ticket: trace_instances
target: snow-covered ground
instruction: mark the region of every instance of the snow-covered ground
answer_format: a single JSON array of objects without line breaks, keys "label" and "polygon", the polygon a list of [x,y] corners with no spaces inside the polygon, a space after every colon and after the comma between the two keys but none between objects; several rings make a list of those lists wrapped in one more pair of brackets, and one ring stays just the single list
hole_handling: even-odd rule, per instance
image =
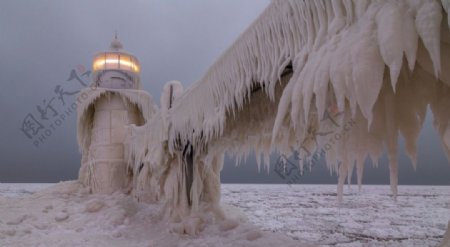
[{"label": "snow-covered ground", "polygon": [[[71,181],[61,183],[44,188],[35,193],[21,196],[24,190],[30,192],[34,189],[38,189],[39,185],[32,185],[29,189],[22,184],[15,194],[14,186],[6,185],[10,188],[7,196],[0,196],[0,246],[29,247],[29,246],[48,247],[60,246],[98,247],[102,246],[135,247],[270,247],[282,244],[287,247],[312,246],[294,240],[282,233],[263,231],[258,227],[245,222],[240,211],[232,206],[225,206],[226,220],[215,222],[211,214],[196,215],[179,222],[168,222],[161,217],[165,205],[159,203],[153,204],[139,203],[129,196],[119,193],[108,195],[91,194],[77,182]],[[195,224],[204,230],[190,235],[179,233],[181,228],[191,233]]]},{"label": "snow-covered ground", "polygon": [[7,197],[19,197],[32,194],[38,191],[46,188],[55,184],[49,183],[0,183],[0,196]]},{"label": "snow-covered ground", "polygon": [[400,186],[398,201],[394,202],[390,195],[388,186],[364,186],[362,193],[357,193],[356,187],[346,191],[343,204],[339,207],[336,202],[336,185],[249,185],[225,184],[222,189],[222,203],[230,219],[220,223],[214,223],[208,215],[200,217],[206,228],[194,237],[175,233],[180,223],[167,223],[160,218],[162,205],[137,203],[131,198],[120,194],[109,196],[89,194],[74,182],[65,182],[53,186],[49,184],[0,184],[0,246],[177,246],[259,246],[309,246],[302,242],[323,246],[437,246],[445,231],[447,222],[450,218],[450,186]]},{"label": "snow-covered ground", "polygon": [[336,190],[336,185],[239,185],[231,184],[223,186],[222,202],[241,209],[252,223],[261,227],[265,230],[271,230],[277,232],[283,232],[295,239],[302,239],[314,242],[322,246],[438,246],[447,227],[447,223],[450,218],[450,186],[399,186],[399,195],[396,203],[390,195],[390,190],[389,186],[364,185],[360,194],[356,186],[345,188],[344,201],[341,206],[337,205]]}]

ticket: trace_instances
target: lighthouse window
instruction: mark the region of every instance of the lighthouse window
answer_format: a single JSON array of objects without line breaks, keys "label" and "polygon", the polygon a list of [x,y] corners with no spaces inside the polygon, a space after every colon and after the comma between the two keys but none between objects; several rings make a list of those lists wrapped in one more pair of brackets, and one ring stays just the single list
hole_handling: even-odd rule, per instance
[{"label": "lighthouse window", "polygon": [[121,67],[122,68],[126,70],[132,70],[132,66],[131,66],[132,64],[130,58],[130,56],[125,55],[121,55],[120,59],[120,63]]},{"label": "lighthouse window", "polygon": [[106,56],[105,65],[105,69],[119,69],[119,54],[109,53],[107,53]]},{"label": "lighthouse window", "polygon": [[93,64],[93,70],[95,71],[109,69],[115,69],[126,70],[135,72],[139,72],[140,69],[138,61],[132,56],[122,53],[105,53],[99,55],[95,57]]},{"label": "lighthouse window", "polygon": [[93,63],[93,70],[95,71],[104,69],[105,61],[105,55],[103,54],[96,56]]}]

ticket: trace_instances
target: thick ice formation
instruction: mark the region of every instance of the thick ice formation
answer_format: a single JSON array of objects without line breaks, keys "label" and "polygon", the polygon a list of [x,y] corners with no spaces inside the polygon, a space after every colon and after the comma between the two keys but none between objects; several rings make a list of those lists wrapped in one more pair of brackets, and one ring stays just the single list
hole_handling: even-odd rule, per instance
[{"label": "thick ice formation", "polygon": [[[390,170],[390,181],[393,194],[397,195],[398,171],[397,153],[399,133],[405,138],[407,152],[414,166],[416,162],[416,142],[428,108],[433,112],[434,122],[444,149],[450,158],[450,40],[448,13],[450,1],[424,0],[368,1],[362,0],[311,1],[275,0],[264,12],[215,63],[201,80],[182,92],[181,84],[174,82],[167,83],[161,98],[161,111],[153,115],[153,105],[146,106],[130,93],[118,93],[142,109],[146,122],[144,126],[129,126],[126,138],[125,151],[128,165],[132,166],[133,192],[139,199],[156,200],[163,198],[167,204],[167,214],[177,221],[189,215],[195,218],[197,213],[211,209],[220,219],[222,215],[218,202],[220,198],[220,172],[225,151],[235,154],[238,161],[252,151],[256,151],[259,163],[262,155],[265,166],[269,166],[269,154],[274,151],[289,155],[298,150],[301,159],[307,161],[317,152],[323,154],[331,171],[338,171],[338,194],[341,201],[344,182],[356,166],[358,181],[361,185],[364,161],[368,158],[376,163],[383,152],[387,150]],[[89,147],[90,116],[89,107],[81,109],[79,141],[84,155]],[[90,173],[80,172],[80,178]],[[91,103],[98,96],[92,96]]]},{"label": "thick ice formation", "polygon": [[[253,150],[263,154],[268,165],[268,154],[275,150],[288,154],[295,150],[299,151],[302,159],[306,160],[315,152],[324,151],[329,168],[339,172],[339,190],[341,196],[343,183],[355,164],[357,168],[358,182],[362,181],[363,162],[369,157],[376,162],[385,149],[389,156],[392,191],[396,196],[397,178],[397,142],[399,133],[405,138],[407,152],[415,166],[416,159],[416,143],[428,106],[431,108],[444,149],[449,153],[450,143],[449,112],[444,110],[449,103],[450,70],[444,69],[450,67],[450,34],[447,22],[448,1],[300,1],[280,1],[272,3],[265,11],[216,62],[202,79],[187,90],[174,105],[170,115],[171,122],[169,148],[173,152],[178,140],[192,142],[196,151],[207,149],[206,155],[214,150],[232,151],[239,156],[244,155]],[[277,110],[255,111],[276,104]],[[240,114],[248,108],[256,112],[251,115]],[[332,138],[319,133],[333,133]],[[282,92],[281,98],[277,96],[277,90]]]},{"label": "thick ice formation", "polygon": [[90,187],[93,192],[101,192],[110,193],[120,189],[128,188],[133,174],[125,175],[129,172],[124,158],[125,158],[124,142],[126,134],[126,125],[131,124],[136,124],[141,125],[147,122],[156,110],[151,100],[151,96],[144,91],[139,90],[127,89],[89,88],[82,90],[78,98],[78,142],[82,156],[82,162],[79,174],[79,180]]}]

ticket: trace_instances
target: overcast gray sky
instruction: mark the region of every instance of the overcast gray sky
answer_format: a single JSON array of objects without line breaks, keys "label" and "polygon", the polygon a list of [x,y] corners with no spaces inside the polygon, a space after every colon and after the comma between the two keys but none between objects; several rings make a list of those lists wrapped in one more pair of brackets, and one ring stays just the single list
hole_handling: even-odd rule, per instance
[{"label": "overcast gray sky", "polygon": [[[0,92],[1,135],[0,158],[0,182],[54,182],[76,178],[80,162],[80,156],[76,142],[76,113],[70,113],[70,106],[75,100],[75,96],[66,95],[64,105],[55,92],[58,86],[68,93],[78,91],[83,86],[75,80],[67,81],[73,68],[79,75],[90,69],[92,56],[97,52],[107,49],[116,29],[126,49],[137,56],[142,66],[141,80],[144,88],[153,95],[155,102],[159,102],[159,97],[163,84],[170,80],[180,80],[185,87],[198,80],[213,62],[262,11],[270,0],[188,0],[116,1],[107,0],[97,1],[71,1],[41,0],[37,1],[1,0],[0,5],[0,80],[2,88]],[[400,158],[400,184],[450,184],[450,169],[431,124],[432,120],[430,114],[420,138],[418,170],[414,172],[403,154]],[[228,158],[221,176],[224,182],[284,183],[287,182],[273,171],[259,173],[253,159],[237,168]],[[47,136],[35,144],[21,131],[22,123],[29,113],[47,129]],[[300,183],[336,183],[336,177],[329,174],[323,162],[318,162],[311,171],[296,181]],[[365,169],[365,183],[388,183],[387,159],[383,159],[379,169]],[[50,109],[49,120],[42,120],[37,107],[49,103],[53,98],[52,105],[58,115],[65,113],[70,117],[56,121]]]}]

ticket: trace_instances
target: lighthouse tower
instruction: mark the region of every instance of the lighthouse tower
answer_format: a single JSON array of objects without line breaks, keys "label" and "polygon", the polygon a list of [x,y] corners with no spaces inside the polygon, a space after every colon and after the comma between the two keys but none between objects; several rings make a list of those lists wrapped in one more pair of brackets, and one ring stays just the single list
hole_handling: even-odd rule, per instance
[{"label": "lighthouse tower", "polygon": [[123,190],[129,187],[133,174],[126,161],[124,143],[127,134],[126,127],[132,124],[139,126],[144,124],[154,112],[154,107],[150,95],[141,89],[140,76],[140,64],[136,57],[123,50],[123,46],[116,35],[112,41],[109,50],[98,53],[94,56],[92,68],[92,85],[81,92],[78,98],[78,141],[83,156],[80,170],[79,179],[82,183],[89,187],[93,193],[111,193],[118,190]]}]

